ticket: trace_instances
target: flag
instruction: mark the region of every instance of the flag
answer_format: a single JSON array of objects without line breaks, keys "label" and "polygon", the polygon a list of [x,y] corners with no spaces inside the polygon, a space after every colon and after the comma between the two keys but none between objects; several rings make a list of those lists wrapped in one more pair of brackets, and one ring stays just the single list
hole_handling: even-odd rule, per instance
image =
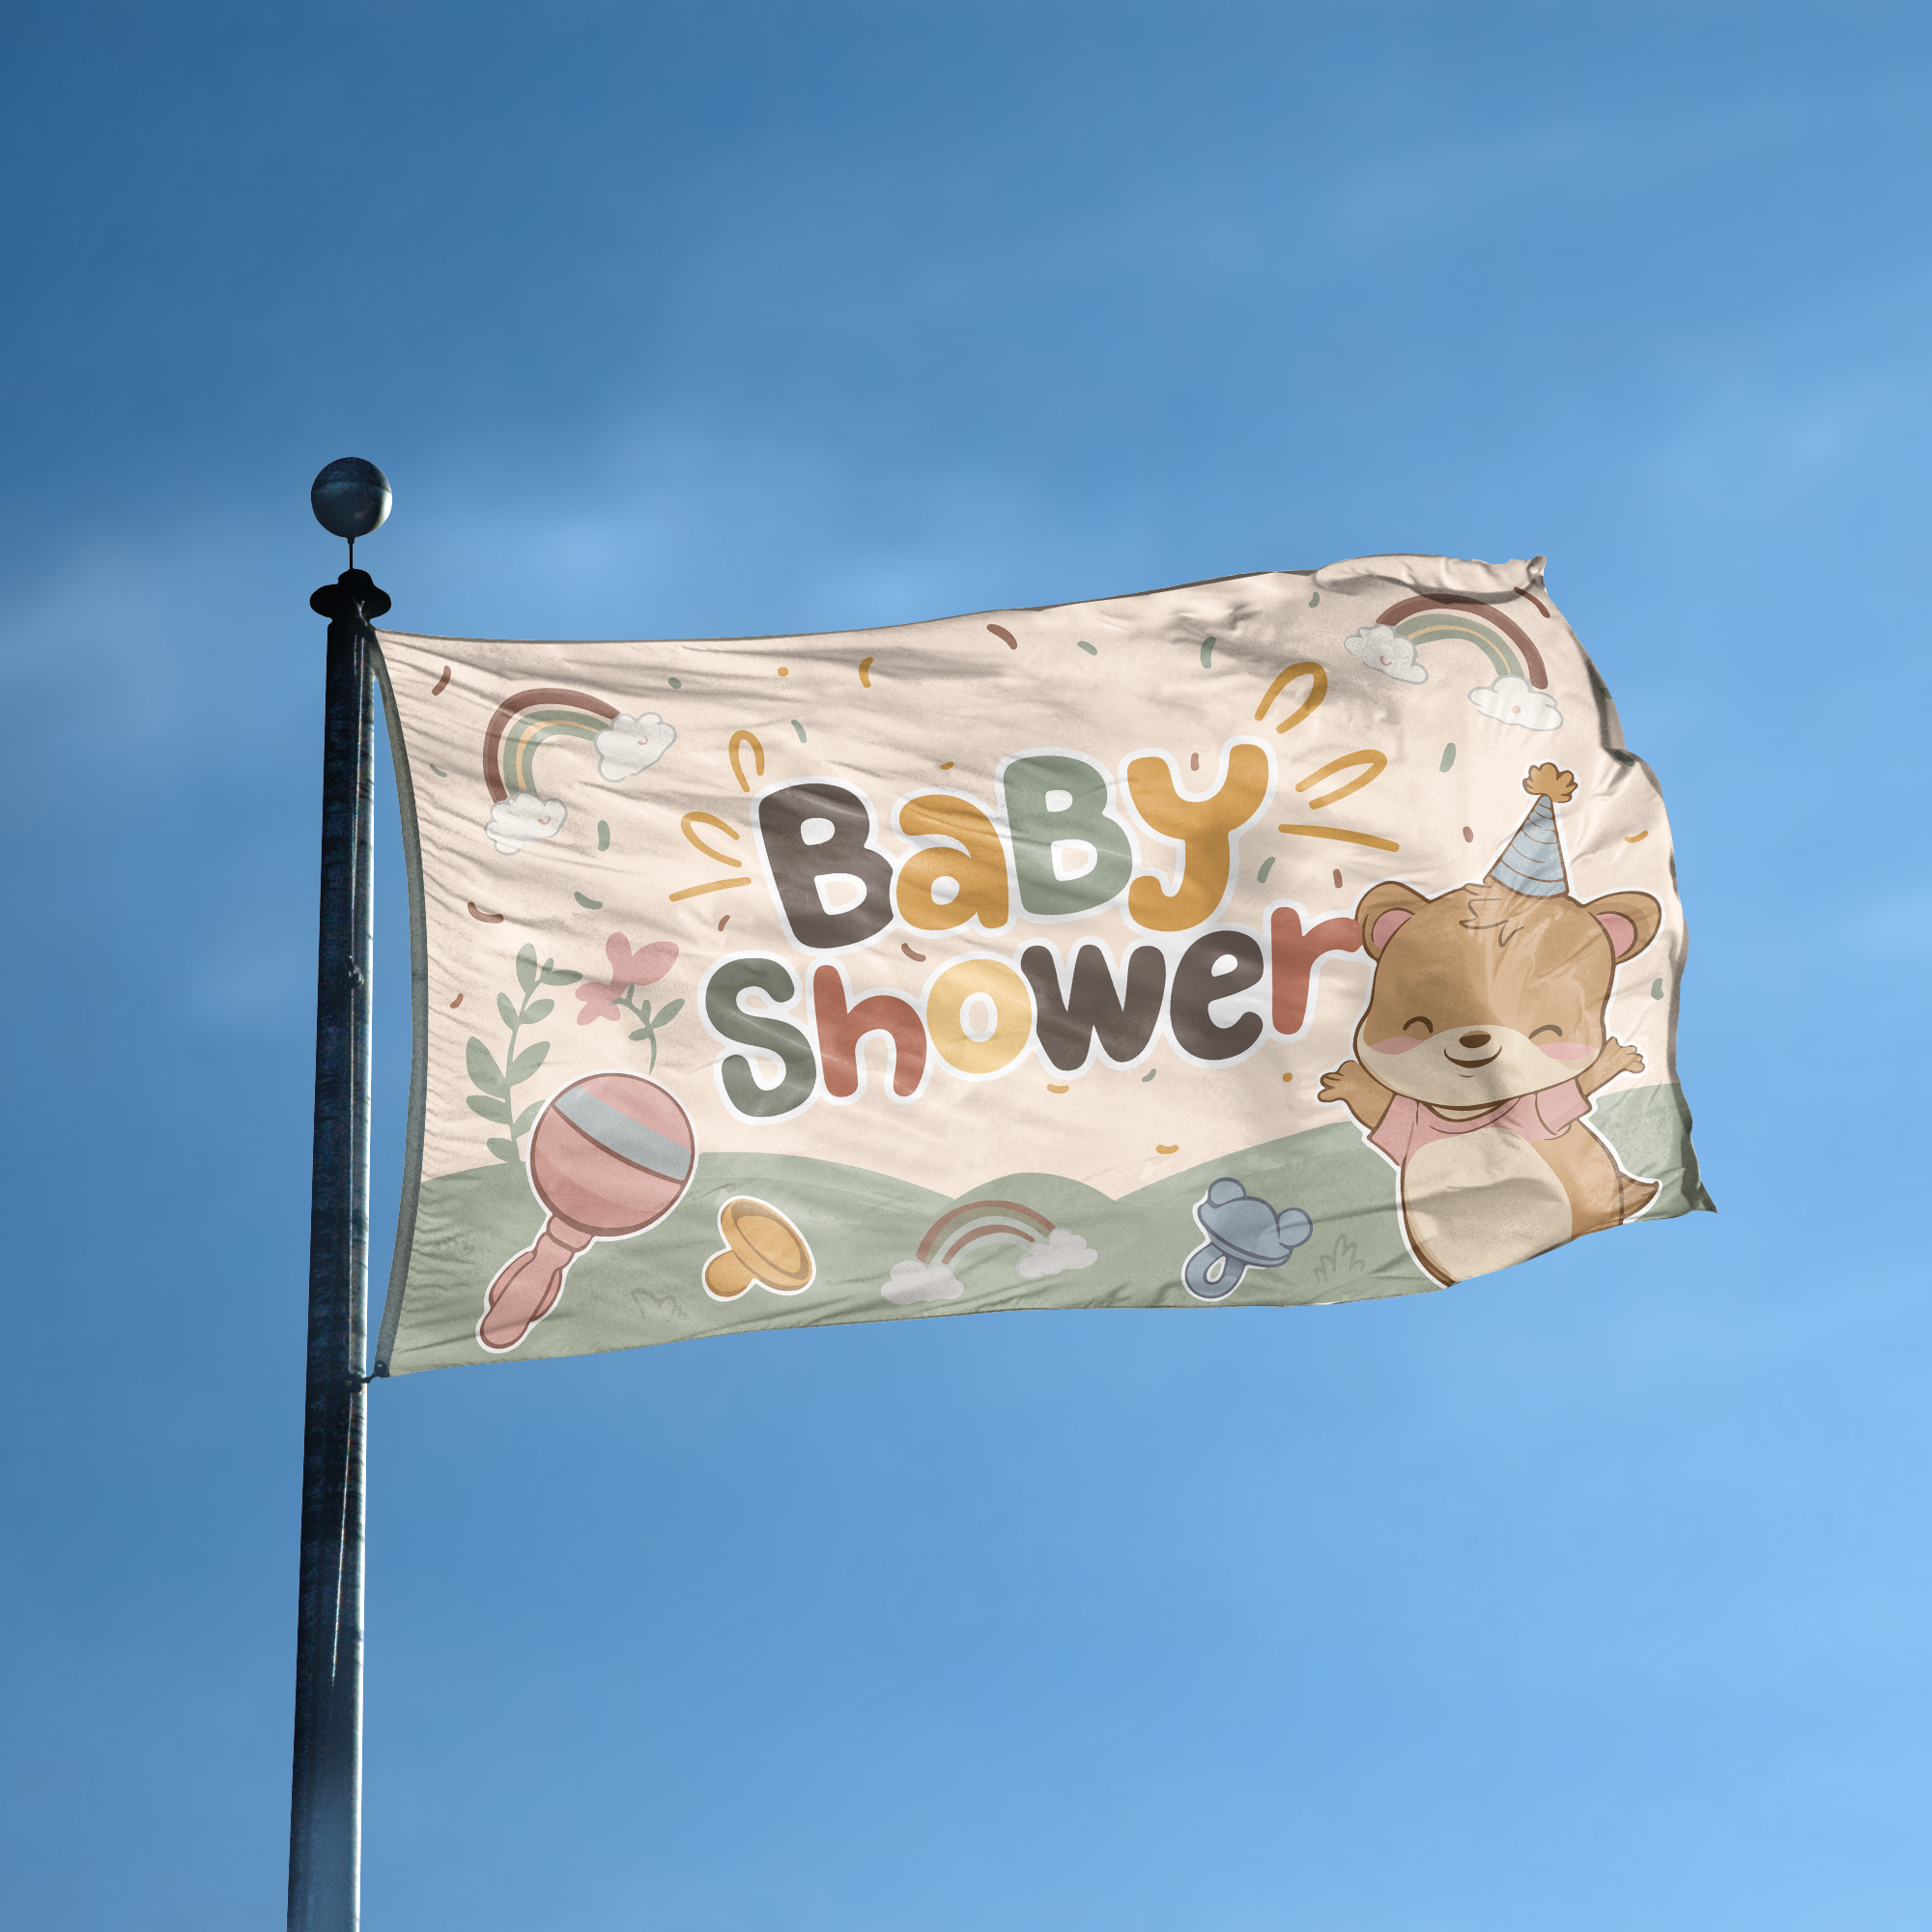
[{"label": "flag", "polygon": [[403,1209],[377,1360],[383,1373],[587,1352],[751,1329],[1033,1308],[1317,1306],[1433,1290],[1534,1257],[1582,1235],[1706,1208],[1672,1056],[1685,935],[1661,789],[1624,742],[1609,693],[1529,563],[1388,555],[1080,603],[832,635],[672,641],[516,643],[379,633],[413,903],[414,1065]]}]

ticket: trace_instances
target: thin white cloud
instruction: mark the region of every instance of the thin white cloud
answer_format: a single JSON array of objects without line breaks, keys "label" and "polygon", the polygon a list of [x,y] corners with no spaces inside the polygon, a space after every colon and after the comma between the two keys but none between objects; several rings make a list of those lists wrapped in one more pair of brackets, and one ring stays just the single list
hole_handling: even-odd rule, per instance
[{"label": "thin white cloud", "polygon": [[500,853],[515,854],[526,845],[554,838],[562,828],[568,815],[561,800],[545,800],[531,793],[519,793],[494,804],[485,831]]},{"label": "thin white cloud", "polygon": [[1016,1264],[1015,1273],[1023,1279],[1037,1279],[1053,1276],[1066,1270],[1087,1267],[1099,1258],[1083,1236],[1066,1228],[1056,1227],[1045,1239],[1029,1247]]},{"label": "thin white cloud", "polygon": [[1427,680],[1428,670],[1417,662],[1414,643],[1388,626],[1378,624],[1359,629],[1345,639],[1344,648],[1370,667],[1398,681],[1418,684]]},{"label": "thin white cloud", "polygon": [[925,1302],[948,1301],[959,1298],[964,1293],[963,1286],[950,1268],[938,1263],[923,1264],[913,1259],[895,1264],[880,1291],[884,1298],[899,1306]]},{"label": "thin white cloud", "polygon": [[599,776],[609,782],[619,782],[635,776],[658,761],[676,740],[676,730],[657,713],[626,714],[619,712],[607,728],[598,732],[594,742],[599,757]]},{"label": "thin white cloud", "polygon": [[1469,700],[1484,716],[1500,723],[1539,731],[1555,729],[1563,723],[1561,712],[1550,693],[1533,689],[1523,678],[1504,674],[1492,685],[1470,691]]}]

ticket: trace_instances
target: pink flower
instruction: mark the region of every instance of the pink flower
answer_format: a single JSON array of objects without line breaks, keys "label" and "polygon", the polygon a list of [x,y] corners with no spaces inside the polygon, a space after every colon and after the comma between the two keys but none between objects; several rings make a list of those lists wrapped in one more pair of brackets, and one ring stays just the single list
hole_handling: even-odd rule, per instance
[{"label": "pink flower", "polygon": [[625,935],[613,932],[607,941],[607,955],[611,964],[613,987],[621,989],[629,985],[647,985],[663,978],[673,967],[678,955],[678,947],[672,942],[655,942],[633,951]]},{"label": "pink flower", "polygon": [[585,1004],[578,1018],[579,1025],[586,1025],[600,1018],[618,1019],[621,1013],[615,1002],[626,989],[623,983],[611,984],[585,981],[575,986],[575,996]]},{"label": "pink flower", "polygon": [[652,983],[665,976],[676,961],[679,948],[672,942],[654,942],[633,951],[625,934],[613,932],[607,941],[607,953],[613,977],[610,982],[579,982],[574,995],[584,1004],[578,1022],[583,1026],[601,1018],[618,1020],[621,1010],[616,1002],[633,986]]}]

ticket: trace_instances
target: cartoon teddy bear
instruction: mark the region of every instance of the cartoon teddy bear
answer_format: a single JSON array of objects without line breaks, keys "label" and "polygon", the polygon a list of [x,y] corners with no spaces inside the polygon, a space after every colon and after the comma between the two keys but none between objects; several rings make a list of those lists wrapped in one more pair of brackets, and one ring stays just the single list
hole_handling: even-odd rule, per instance
[{"label": "cartoon teddy bear", "polygon": [[1554,810],[1576,792],[1572,775],[1547,762],[1531,767],[1522,786],[1537,802],[1485,879],[1430,899],[1399,881],[1377,884],[1355,911],[1376,971],[1351,1060],[1322,1077],[1321,1099],[1345,1103],[1376,1148],[1399,1169],[1405,1232],[1419,1264],[1445,1285],[1514,1264],[1583,1234],[1634,1218],[1655,1199],[1659,1183],[1625,1175],[1606,1144],[1585,1124],[1593,1094],[1618,1075],[1643,1071],[1642,1054],[1605,1035],[1605,1019],[1615,968],[1649,946],[1661,924],[1662,906],[1647,893],[1615,893],[1583,904],[1569,894]]}]

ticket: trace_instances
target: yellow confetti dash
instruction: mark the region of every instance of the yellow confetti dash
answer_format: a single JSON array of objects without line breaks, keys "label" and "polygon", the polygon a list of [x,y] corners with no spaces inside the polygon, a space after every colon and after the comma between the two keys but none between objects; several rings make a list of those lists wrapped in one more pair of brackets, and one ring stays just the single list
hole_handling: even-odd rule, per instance
[{"label": "yellow confetti dash", "polygon": [[689,811],[680,819],[680,829],[687,841],[707,858],[716,863],[722,863],[738,869],[745,864],[740,858],[715,850],[694,832],[694,825],[705,825],[723,833],[735,841],[740,838],[739,831],[713,813],[702,811]]},{"label": "yellow confetti dash", "polygon": [[765,753],[760,740],[750,730],[741,729],[733,732],[728,742],[727,752],[732,771],[743,792],[749,793],[751,786],[744,774],[741,763],[742,748],[749,745],[753,751],[755,774],[762,779],[765,768]]},{"label": "yellow confetti dash", "polygon": [[950,760],[942,762],[939,767],[942,771],[954,769],[954,761]]},{"label": "yellow confetti dash", "polygon": [[1306,675],[1311,679],[1309,696],[1276,729],[1279,734],[1290,730],[1309,717],[1325,698],[1328,682],[1325,668],[1312,661],[1300,661],[1285,668],[1269,685],[1255,714],[1256,722],[1262,722],[1275,699],[1290,682]]},{"label": "yellow confetti dash", "polygon": [[1634,835],[1630,835],[1626,837],[1625,842],[1634,843],[1639,842],[1648,837],[1647,829]]},{"label": "yellow confetti dash", "polygon": [[1365,749],[1337,757],[1301,780],[1294,788],[1299,794],[1343,770],[1355,766],[1365,767],[1356,777],[1345,783],[1309,800],[1310,810],[1324,808],[1369,783],[1386,769],[1388,761],[1385,754],[1372,749]]},{"label": "yellow confetti dash", "polygon": [[1291,1083],[1293,1077],[1292,1071],[1286,1071],[1281,1076],[1283,1083]]},{"label": "yellow confetti dash", "polygon": [[1296,824],[1282,824],[1276,829],[1283,833],[1359,844],[1382,851],[1395,852],[1401,848],[1397,842],[1372,835],[1333,827]]},{"label": "yellow confetti dash", "polygon": [[870,668],[875,661],[872,656],[867,656],[861,661],[858,669],[859,678],[863,688],[871,689],[869,673]]},{"label": "yellow confetti dash", "polygon": [[747,876],[711,881],[677,891],[668,895],[670,901],[675,902],[722,890],[750,885],[751,881]]},{"label": "yellow confetti dash", "polygon": [[1068,1085],[1048,1083],[1047,1091],[1052,1094],[1066,1094],[1069,1090]]},{"label": "yellow confetti dash", "polygon": [[1156,1153],[1163,1155],[1170,1155],[1176,1153],[1179,1151],[1179,1144],[1156,1144]]},{"label": "yellow confetti dash", "polygon": [[789,676],[788,668],[784,667],[779,667],[777,673],[780,677]]}]

